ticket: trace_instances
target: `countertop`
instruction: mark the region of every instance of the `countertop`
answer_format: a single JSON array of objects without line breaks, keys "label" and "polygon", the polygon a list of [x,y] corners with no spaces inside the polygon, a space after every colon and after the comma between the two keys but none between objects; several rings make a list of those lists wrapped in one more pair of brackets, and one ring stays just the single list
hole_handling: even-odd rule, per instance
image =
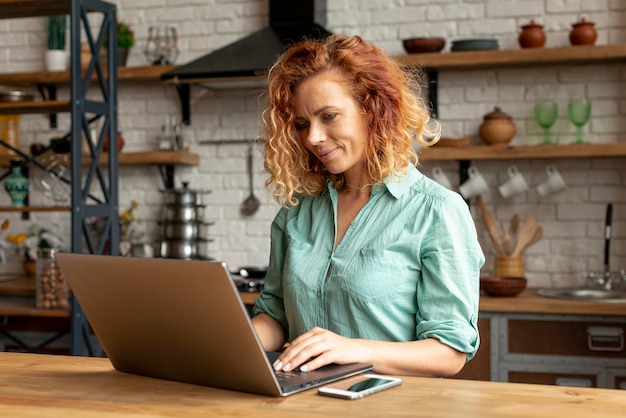
[{"label": "countertop", "polygon": [[[511,297],[499,297],[481,296],[479,308],[481,312],[522,313],[553,314],[576,314],[593,315],[626,316],[626,303],[572,301],[547,298],[538,296],[536,288],[527,288],[517,296]],[[35,296],[35,278],[20,278],[13,280],[0,281],[0,298],[4,296],[11,296],[29,298]],[[241,298],[245,304],[252,304],[259,293],[240,292]]]},{"label": "countertop", "polygon": [[275,398],[125,374],[115,371],[108,359],[101,358],[17,353],[0,353],[0,416],[19,417],[128,417],[205,417],[209,416],[232,417],[366,417],[417,416],[440,417],[503,417],[556,416],[572,418],[595,416],[605,418],[626,416],[626,402],[622,391],[617,390],[445,379],[403,377],[402,385],[359,400],[351,401],[319,396],[315,389],[282,398]]}]

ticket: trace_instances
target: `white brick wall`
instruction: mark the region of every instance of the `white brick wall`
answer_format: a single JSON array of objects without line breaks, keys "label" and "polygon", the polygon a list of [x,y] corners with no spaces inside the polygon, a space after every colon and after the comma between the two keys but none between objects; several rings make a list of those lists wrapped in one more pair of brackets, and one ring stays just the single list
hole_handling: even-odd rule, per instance
[{"label": "white brick wall", "polygon": [[[530,192],[504,201],[497,192],[496,185],[505,180],[507,161],[476,163],[493,188],[484,198],[498,220],[508,221],[514,213],[536,217],[545,227],[544,239],[527,251],[526,267],[531,286],[568,285],[579,279],[586,270],[600,270],[602,264],[604,212],[607,201],[615,203],[612,267],[626,267],[626,172],[623,158],[616,159],[522,160],[514,162],[532,186]],[[548,47],[567,45],[570,26],[582,16],[597,23],[598,44],[626,43],[626,6],[622,0],[608,0],[555,2],[547,0],[512,1],[476,0],[427,1],[423,0],[328,0],[327,28],[331,31],[362,35],[393,54],[403,53],[401,39],[416,36],[442,36],[450,40],[472,37],[497,37],[502,48],[516,49],[519,26],[532,19],[545,25]],[[593,118],[584,131],[589,142],[623,141],[626,128],[626,70],[622,64],[453,71],[440,72],[440,115],[445,136],[470,136],[475,144],[481,144],[476,133],[484,114],[497,105],[514,117],[518,132],[513,144],[535,144],[541,141],[541,131],[532,119],[532,105],[541,98],[555,98],[560,106],[560,120],[552,131],[561,143],[571,142],[574,133],[563,109],[572,95],[585,95],[593,101]],[[213,256],[235,267],[246,265],[266,265],[269,248],[268,227],[277,209],[268,200],[263,188],[264,175],[255,177],[255,191],[264,204],[251,219],[240,216],[238,207],[248,194],[245,166],[246,145],[199,145],[201,140],[252,139],[259,133],[259,92],[250,90],[214,91],[192,86],[192,123],[185,131],[193,151],[202,155],[199,167],[177,169],[176,184],[189,180],[192,188],[209,189],[207,219],[216,222],[210,230],[215,241],[210,246]],[[178,29],[180,53],[177,63],[184,63],[267,25],[267,0],[117,0],[119,19],[133,26],[138,40],[129,57],[129,67],[148,64],[143,54],[149,26],[161,24],[173,25]],[[157,136],[167,115],[179,115],[180,106],[174,88],[158,83],[122,83],[119,89],[120,129],[125,137],[127,151],[156,149]],[[45,21],[41,17],[18,20],[0,20],[0,72],[35,71],[42,69],[45,44]],[[155,167],[125,167],[121,168],[120,207],[126,207],[131,198],[141,201],[138,216],[147,238],[156,238],[162,200],[160,175]],[[59,130],[52,131],[43,115],[24,115],[21,124],[21,144],[25,150],[32,141],[47,142],[50,137],[66,132],[69,122],[67,115],[59,115]],[[553,162],[564,176],[570,188],[556,196],[541,198],[533,188],[544,179],[544,166]],[[67,234],[69,214],[37,213],[32,215],[32,222],[58,224]],[[458,165],[451,162],[425,162],[423,168],[428,175],[433,165],[441,165],[456,186],[458,182]],[[33,184],[31,198],[35,204],[50,203]],[[481,241],[489,254],[488,239],[480,219],[476,216]],[[255,170],[262,170],[261,152],[255,153]],[[26,225],[15,216],[12,228],[19,230]],[[0,192],[0,205],[8,204],[8,196]],[[490,271],[493,258],[490,254],[484,272]],[[61,89],[59,96],[67,97],[68,89]]]}]

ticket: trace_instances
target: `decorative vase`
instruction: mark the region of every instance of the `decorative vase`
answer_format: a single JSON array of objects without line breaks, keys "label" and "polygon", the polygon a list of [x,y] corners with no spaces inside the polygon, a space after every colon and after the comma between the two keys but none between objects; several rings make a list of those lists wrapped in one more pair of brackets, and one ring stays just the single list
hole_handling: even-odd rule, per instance
[{"label": "decorative vase", "polygon": [[572,29],[569,35],[569,38],[571,45],[593,45],[597,38],[597,33],[594,26],[595,24],[582,18],[578,23],[572,24]]},{"label": "decorative vase", "polygon": [[29,182],[28,178],[22,173],[22,166],[20,161],[16,160],[11,160],[11,174],[5,182],[5,188],[11,198],[14,207],[25,207],[25,200],[28,196]]},{"label": "decorative vase", "polygon": [[25,272],[28,277],[35,277],[36,275],[36,260],[26,257],[23,263],[24,270]]},{"label": "decorative vase", "polygon": [[483,141],[489,145],[500,146],[506,146],[512,140],[516,133],[516,127],[512,120],[511,116],[501,111],[500,107],[495,107],[493,111],[484,116],[484,122],[480,125],[479,134]]},{"label": "decorative vase", "polygon": [[529,24],[522,26],[522,31],[519,36],[518,40],[521,47],[524,48],[530,48],[543,47],[546,40],[546,36],[543,30],[543,26],[535,23],[532,19]]}]

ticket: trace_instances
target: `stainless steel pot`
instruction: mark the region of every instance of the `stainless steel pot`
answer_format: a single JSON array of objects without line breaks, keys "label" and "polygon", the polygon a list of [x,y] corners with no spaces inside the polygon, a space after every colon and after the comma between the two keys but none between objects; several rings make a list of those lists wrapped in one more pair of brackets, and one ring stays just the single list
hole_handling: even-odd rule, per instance
[{"label": "stainless steel pot", "polygon": [[184,206],[195,205],[203,205],[203,195],[210,193],[210,190],[192,190],[188,188],[188,182],[183,182],[183,189],[170,189],[160,190],[165,196],[165,204],[170,205],[180,205]]},{"label": "stainless steel pot", "polygon": [[164,215],[163,219],[167,222],[192,222],[203,221],[204,217],[204,211],[205,205],[177,205],[172,204],[164,206]]},{"label": "stainless steel pot", "polygon": [[209,239],[208,228],[214,223],[209,223],[198,221],[181,222],[177,221],[162,221],[163,237],[167,240],[175,239],[180,240]]},{"label": "stainless steel pot", "polygon": [[188,259],[208,259],[208,244],[211,240],[164,240],[159,243],[160,257],[165,258]]}]

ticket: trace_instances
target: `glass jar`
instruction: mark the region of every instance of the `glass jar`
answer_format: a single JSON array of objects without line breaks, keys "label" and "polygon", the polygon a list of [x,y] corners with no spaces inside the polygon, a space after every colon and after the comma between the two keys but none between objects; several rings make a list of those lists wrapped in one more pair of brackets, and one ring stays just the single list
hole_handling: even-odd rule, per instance
[{"label": "glass jar", "polygon": [[69,288],[63,273],[55,260],[55,249],[40,249],[38,253],[37,264],[36,287],[36,307],[43,309],[70,309],[69,296]]}]

